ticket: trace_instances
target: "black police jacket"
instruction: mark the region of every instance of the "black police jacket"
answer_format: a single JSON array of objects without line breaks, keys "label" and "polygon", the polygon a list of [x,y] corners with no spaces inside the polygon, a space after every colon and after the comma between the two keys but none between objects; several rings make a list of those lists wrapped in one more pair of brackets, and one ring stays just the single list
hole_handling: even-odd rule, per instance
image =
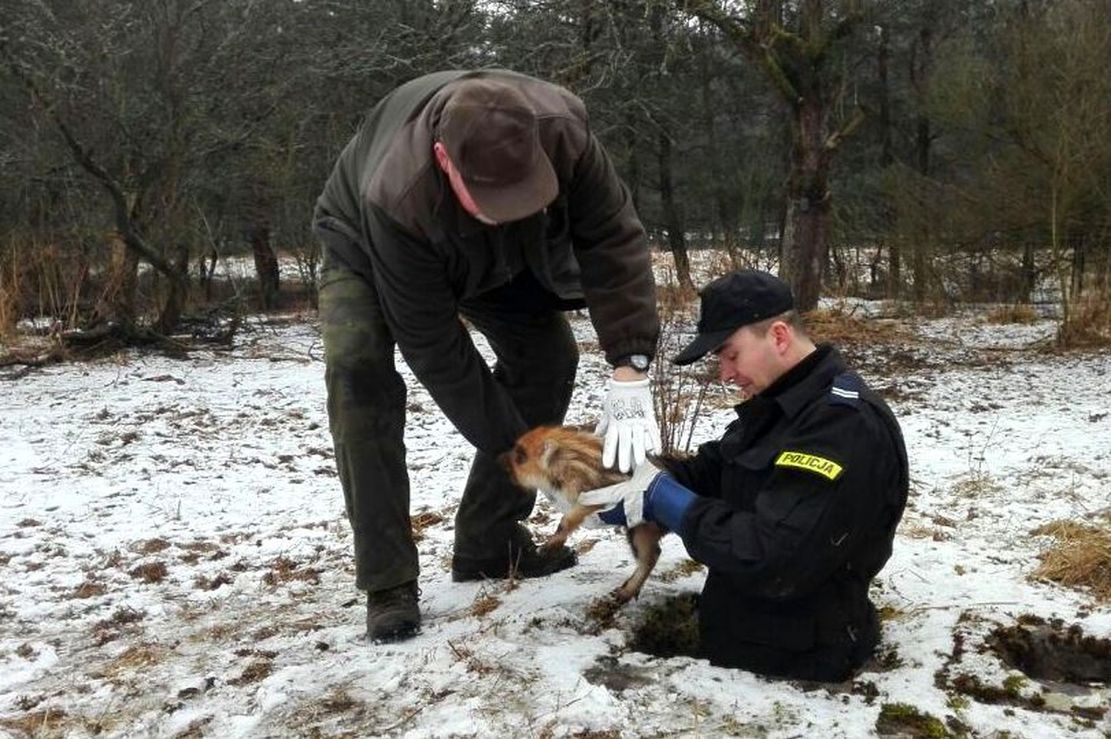
[{"label": "black police jacket", "polygon": [[904,509],[909,484],[906,451],[898,424],[885,402],[846,366],[837,351],[827,345],[820,347],[761,394],[736,407],[737,417],[720,440],[703,445],[694,459],[666,465],[679,482],[700,495],[684,516],[679,532],[690,555],[710,568],[700,604],[701,645],[711,662],[773,675],[820,680],[842,680],[871,655],[880,633],[875,611],[868,598],[868,585],[889,558],[895,529]]}]

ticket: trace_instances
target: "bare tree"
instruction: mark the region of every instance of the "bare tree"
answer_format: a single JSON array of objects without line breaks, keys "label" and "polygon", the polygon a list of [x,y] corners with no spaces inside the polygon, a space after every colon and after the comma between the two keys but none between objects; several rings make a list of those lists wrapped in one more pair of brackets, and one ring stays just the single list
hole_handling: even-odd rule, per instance
[{"label": "bare tree", "polygon": [[863,17],[852,2],[837,6],[837,12],[829,12],[823,0],[801,0],[793,11],[794,31],[787,29],[785,5],[777,0],[761,0],[749,6],[743,16],[734,15],[712,0],[678,0],[680,8],[718,27],[745,57],[762,68],[790,113],[793,138],[787,187],[787,216],[782,241],[781,275],[792,285],[800,309],[809,310],[817,305],[823,268],[828,258],[831,202],[829,179],[834,155],[844,139],[865,120],[862,108],[858,108],[844,121],[835,121],[835,100],[843,89],[838,67],[830,62],[835,43],[848,36]]}]

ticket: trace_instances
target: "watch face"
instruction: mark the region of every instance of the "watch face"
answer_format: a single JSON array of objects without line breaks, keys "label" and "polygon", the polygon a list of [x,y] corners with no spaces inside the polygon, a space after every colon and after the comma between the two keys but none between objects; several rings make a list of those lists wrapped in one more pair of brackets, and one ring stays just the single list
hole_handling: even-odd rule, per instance
[{"label": "watch face", "polygon": [[631,365],[634,369],[642,371],[647,369],[649,362],[648,356],[643,355],[632,355],[629,359]]}]

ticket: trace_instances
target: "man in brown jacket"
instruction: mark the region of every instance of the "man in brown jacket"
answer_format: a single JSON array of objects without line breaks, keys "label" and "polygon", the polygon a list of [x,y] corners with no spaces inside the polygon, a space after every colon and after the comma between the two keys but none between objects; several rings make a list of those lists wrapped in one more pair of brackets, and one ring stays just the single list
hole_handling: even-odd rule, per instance
[{"label": "man in brown jacket", "polygon": [[[367,591],[367,635],[374,640],[402,639],[419,629],[418,562],[409,520],[409,489],[403,440],[407,391],[394,365],[394,345],[449,419],[477,450],[456,517],[452,579],[545,576],[576,563],[570,549],[538,550],[521,521],[530,514],[535,498],[514,488],[496,460],[529,427],[563,421],[577,369],[577,344],[562,311],[587,306],[606,359],[614,368],[600,413],[606,463],[627,470],[660,445],[646,374],[659,333],[647,239],[627,191],[588,125],[584,104],[565,88],[504,70],[438,72],[404,84],[379,101],[340,156],[315,208],[314,229],[326,248],[320,287],[320,316],[325,347],[329,418],[348,517],[353,529],[357,587]],[[485,335],[498,360],[492,373],[473,344],[460,316]]]}]

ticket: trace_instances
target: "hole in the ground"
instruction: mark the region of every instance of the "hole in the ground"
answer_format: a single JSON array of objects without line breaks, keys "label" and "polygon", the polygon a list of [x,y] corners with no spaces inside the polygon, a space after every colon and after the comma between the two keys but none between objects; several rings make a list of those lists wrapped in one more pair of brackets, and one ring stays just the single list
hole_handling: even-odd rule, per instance
[{"label": "hole in the ground", "polygon": [[634,628],[630,645],[633,650],[661,657],[683,656],[700,657],[698,619],[697,609],[699,597],[698,593],[685,593],[648,606]]},{"label": "hole in the ground", "polygon": [[1023,616],[1015,626],[996,628],[987,639],[988,646],[1008,665],[1035,679],[1081,684],[1111,682],[1111,639],[1085,636],[1079,625],[1066,625],[1059,619],[1045,620],[1035,616]]}]

